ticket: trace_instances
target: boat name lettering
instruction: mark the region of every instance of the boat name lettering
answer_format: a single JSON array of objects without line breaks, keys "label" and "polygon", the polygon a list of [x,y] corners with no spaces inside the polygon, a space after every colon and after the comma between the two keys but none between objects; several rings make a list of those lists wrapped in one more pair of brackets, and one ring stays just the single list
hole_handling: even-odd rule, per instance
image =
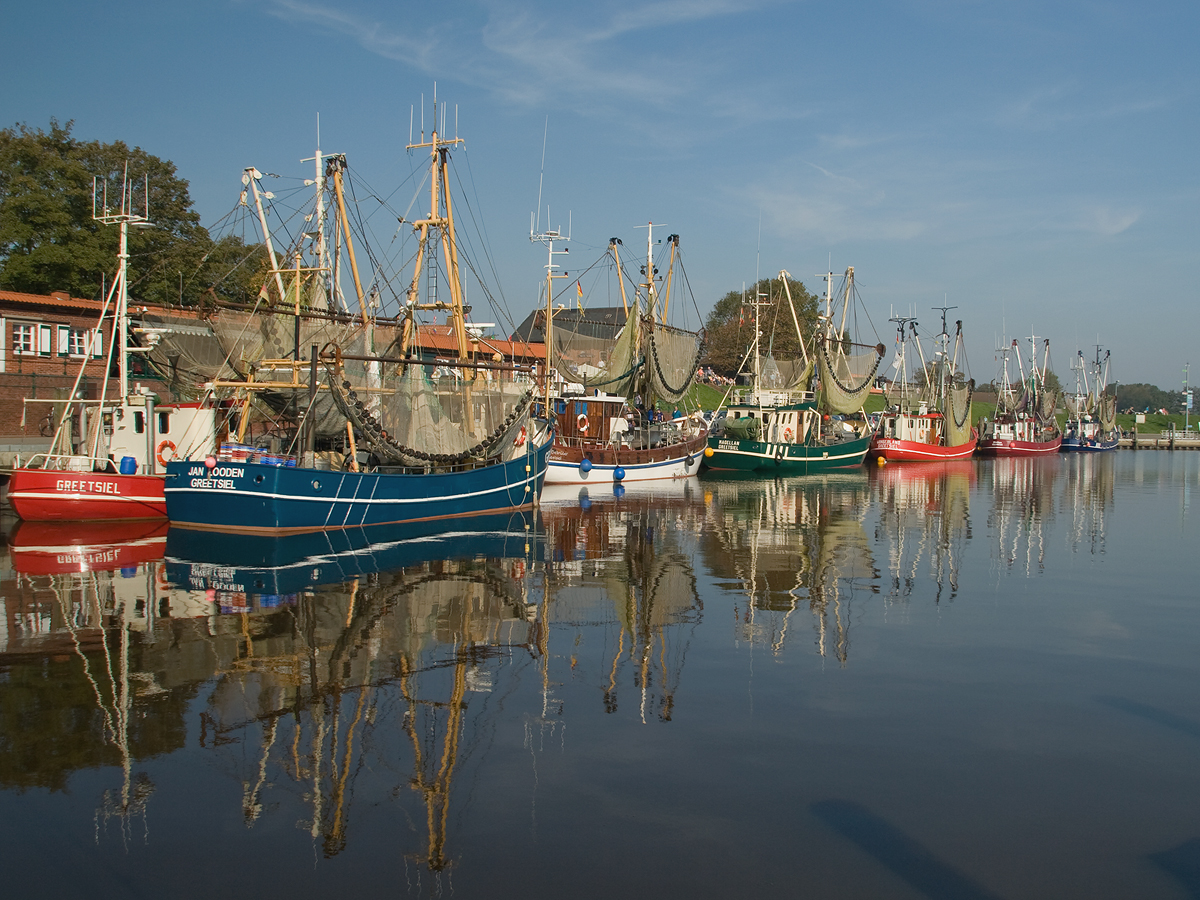
[{"label": "boat name lettering", "polygon": [[[188,476],[200,476],[207,479],[228,478],[240,478],[244,476],[244,469],[239,467],[225,467],[219,466],[209,470],[205,465],[191,467],[188,472]],[[193,487],[197,485],[193,481]]]},{"label": "boat name lettering", "polygon": [[234,490],[235,486],[234,481],[229,478],[192,478],[189,486],[194,488],[227,490]]},{"label": "boat name lettering", "polygon": [[110,481],[70,480],[57,480],[56,485],[56,490],[62,492],[90,492],[121,495],[117,482]]},{"label": "boat name lettering", "polygon": [[56,560],[58,564],[92,565],[113,562],[119,558],[117,549],[102,551],[91,553],[70,553],[57,555]]},{"label": "boat name lettering", "polygon": [[735,450],[739,449],[739,442],[730,440],[721,440],[719,443],[719,449],[728,450]]}]

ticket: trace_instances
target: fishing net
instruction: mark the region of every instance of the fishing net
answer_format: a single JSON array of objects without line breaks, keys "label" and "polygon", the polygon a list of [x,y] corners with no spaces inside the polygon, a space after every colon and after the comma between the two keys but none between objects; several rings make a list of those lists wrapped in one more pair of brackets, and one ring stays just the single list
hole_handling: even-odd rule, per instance
[{"label": "fishing net", "polygon": [[650,386],[653,395],[670,403],[676,403],[683,398],[691,384],[704,351],[704,340],[699,334],[659,323],[643,321],[643,326],[648,326],[647,366]]},{"label": "fishing net", "polygon": [[831,357],[828,349],[821,343],[816,352],[825,406],[833,412],[847,414],[861,410],[873,384],[882,356],[874,350],[865,354],[845,354],[838,350],[836,357]]},{"label": "fishing net", "polygon": [[405,372],[393,372],[384,379],[386,385],[375,394],[376,404],[368,400],[373,394],[343,375],[329,378],[331,399],[345,422],[351,422],[360,434],[361,448],[370,450],[381,464],[410,467],[472,463],[503,456],[511,448],[526,448],[532,390],[523,384],[511,382],[485,382],[481,377],[471,381],[454,376],[430,378],[427,365],[408,365]]},{"label": "fishing net", "polygon": [[1098,419],[1101,426],[1105,431],[1110,431],[1115,427],[1116,409],[1116,396],[1109,394],[1105,394],[1100,399],[1098,406]]},{"label": "fishing net", "polygon": [[974,380],[963,383],[954,383],[949,386],[945,419],[946,435],[946,447],[959,446],[968,442],[971,435],[971,409]]},{"label": "fishing net", "polygon": [[633,384],[637,371],[636,348],[636,328],[589,319],[584,316],[569,318],[565,316],[553,322],[550,353],[551,363],[568,382],[581,384],[586,389],[597,389],[605,393],[628,397],[635,393]]}]

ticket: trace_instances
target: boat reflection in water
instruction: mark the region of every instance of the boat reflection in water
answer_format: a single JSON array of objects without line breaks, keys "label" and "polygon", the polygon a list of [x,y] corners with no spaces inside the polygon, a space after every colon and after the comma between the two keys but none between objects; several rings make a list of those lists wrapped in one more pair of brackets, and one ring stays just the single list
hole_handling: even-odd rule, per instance
[{"label": "boat reflection in water", "polygon": [[[542,517],[546,546],[546,572],[540,624],[544,630],[553,621],[574,632],[574,646],[594,639],[603,641],[604,650],[600,655],[577,653],[570,660],[573,677],[597,684],[602,689],[605,712],[616,713],[623,685],[631,683],[637,700],[637,714],[642,723],[670,721],[688,647],[703,610],[692,562],[706,513],[703,490],[692,478],[589,490],[575,486],[546,486],[542,499]],[[547,699],[549,650],[541,648]],[[595,628],[603,637],[592,638]]]},{"label": "boat reflection in water", "polygon": [[1018,565],[1027,577],[1045,570],[1046,532],[1055,514],[1055,485],[1065,461],[1075,458],[1054,455],[1046,457],[998,457],[981,469],[985,479],[990,475],[993,502],[987,525],[996,539],[993,558],[1000,569],[1011,574]]},{"label": "boat reflection in water", "polygon": [[328,858],[346,847],[351,797],[360,778],[395,768],[395,742],[412,744],[412,772],[406,779],[422,809],[427,832],[422,853],[409,856],[438,874],[452,863],[446,845],[451,786],[460,758],[468,694],[490,692],[494,667],[511,654],[536,652],[535,628],[524,577],[531,554],[532,516],[516,514],[475,521],[471,532],[385,528],[215,542],[212,535],[172,530],[168,543],[167,576],[182,588],[236,614],[242,638],[234,653],[216,666],[217,683],[208,700],[201,743],[238,771],[243,787],[243,817],[248,828],[280,805],[281,793],[307,808],[307,831]]},{"label": "boat reflection in water", "polygon": [[[872,495],[879,508],[876,539],[888,545],[891,584],[887,596],[893,599],[909,598],[926,577],[933,584],[935,602],[956,597],[959,589],[958,576],[966,545],[972,535],[969,507],[970,491],[977,478],[975,462],[969,460],[888,465],[871,472]],[[927,573],[921,574],[923,563]]]},{"label": "boat reflection in water", "polygon": [[156,787],[145,772],[134,772],[134,763],[182,747],[184,697],[163,689],[150,667],[142,664],[142,649],[157,636],[158,600],[167,527],[166,522],[72,523],[20,521],[8,541],[14,581],[3,588],[3,638],[0,642],[0,669],[5,670],[4,685],[18,693],[0,705],[17,717],[0,729],[4,736],[0,765],[0,787],[66,790],[69,777],[78,769],[118,765],[122,771],[121,785],[104,790],[95,811],[97,843],[113,823],[123,844],[128,845],[137,819],[145,833],[147,804]]},{"label": "boat reflection in water", "polygon": [[704,538],[706,562],[730,590],[746,598],[736,609],[738,641],[769,646],[774,654],[783,651],[797,610],[808,609],[821,656],[832,652],[843,665],[848,660],[851,601],[862,592],[878,593],[878,573],[863,522],[868,507],[869,481],[864,470],[799,479],[745,480],[725,478],[703,482],[719,510]]},{"label": "boat reflection in water", "polygon": [[1106,514],[1113,504],[1116,478],[1115,474],[1116,464],[1112,453],[1080,453],[1065,455],[1063,467],[1065,471],[1062,502],[1064,508],[1070,510],[1072,516],[1069,537],[1072,551],[1084,549],[1092,555],[1105,553]]}]

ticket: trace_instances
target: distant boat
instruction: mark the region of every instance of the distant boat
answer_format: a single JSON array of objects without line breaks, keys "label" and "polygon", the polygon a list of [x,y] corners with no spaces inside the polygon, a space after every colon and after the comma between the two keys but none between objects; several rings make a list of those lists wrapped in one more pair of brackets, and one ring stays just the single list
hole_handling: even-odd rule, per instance
[{"label": "distant boat", "polygon": [[[898,323],[897,376],[887,397],[890,405],[881,416],[877,429],[871,441],[870,455],[889,461],[932,461],[970,458],[976,448],[978,435],[971,423],[971,403],[974,384],[959,367],[960,357],[964,359],[961,321],[956,323],[956,335],[952,355],[943,307],[942,329],[936,340],[934,357],[926,363],[911,317],[899,316],[891,320]],[[922,361],[917,383],[908,381],[906,347],[910,339]]]},{"label": "distant boat", "polygon": [[607,251],[618,274],[626,320],[619,329],[588,321],[581,304],[581,317],[568,329],[554,325],[553,280],[564,276],[555,274],[553,242],[561,236],[554,232],[534,236],[548,245],[545,322],[548,361],[562,382],[558,391],[547,385],[548,413],[555,423],[555,437],[546,475],[547,484],[604,484],[679,478],[697,475],[708,434],[707,424],[698,416],[671,415],[659,406],[675,411],[692,384],[704,346],[700,334],[664,323],[678,264],[678,235],[669,236],[670,258],[664,280],[655,278],[652,223],[648,227],[645,279],[628,298],[619,253],[620,240],[612,239]]},{"label": "distant boat", "polygon": [[[1021,360],[1018,342],[1014,339],[1011,346],[1000,349],[1003,359],[1003,373],[996,411],[992,421],[983,421],[976,453],[981,456],[1034,456],[1057,453],[1062,442],[1062,434],[1055,417],[1059,392],[1046,388],[1046,377],[1049,367],[1049,340],[1044,340],[1045,354],[1040,369],[1030,349],[1030,372],[1026,374]],[[1011,352],[1015,357],[1020,374],[1021,391],[1019,395],[1011,382],[1008,359]],[[1030,337],[1031,346],[1036,338]]]},{"label": "distant boat", "polygon": [[[245,391],[290,392],[294,408],[303,412],[291,443],[299,452],[282,456],[229,443],[216,458],[167,465],[166,509],[174,527],[252,534],[278,534],[470,518],[533,508],[544,480],[553,430],[532,415],[533,387],[516,381],[515,367],[477,362],[466,324],[459,253],[448,183],[450,153],[462,140],[444,138],[434,129],[429,140],[408,148],[430,150],[430,205],[428,215],[412,223],[420,239],[403,309],[406,317],[400,338],[389,356],[355,351],[373,346],[369,301],[356,268],[342,185],[344,157],[330,157],[329,169],[363,324],[349,352],[334,340],[323,348],[312,345],[304,362],[298,344],[292,359],[264,360],[264,367],[288,370],[291,381],[226,385]],[[417,345],[417,313],[445,311],[457,344],[457,359],[428,359]],[[345,452],[315,452],[316,428],[306,413],[323,405],[347,445]],[[300,334],[302,267],[296,250],[295,304],[296,334]],[[490,377],[513,369],[512,381]]]},{"label": "distant boat", "polygon": [[1119,435],[1116,428],[1116,395],[1108,391],[1108,376],[1111,351],[1107,351],[1101,356],[1101,347],[1097,345],[1095,361],[1086,362],[1081,351],[1077,351],[1077,358],[1071,367],[1076,373],[1076,392],[1065,397],[1068,414],[1065,431],[1060,450],[1064,452],[1100,452],[1115,450],[1119,444]]},{"label": "distant boat", "polygon": [[[884,347],[854,345],[844,331],[845,314],[854,292],[854,269],[849,267],[845,276],[840,327],[835,321],[831,274],[827,275],[826,312],[818,333],[802,335],[788,286],[789,272],[779,273],[801,344],[803,359],[788,367],[761,353],[757,312],[761,297],[755,297],[754,337],[746,359],[754,358],[750,391],[729,396],[713,425],[705,453],[705,465],[716,471],[756,471],[787,475],[804,475],[860,465],[868,450],[872,436],[861,406],[872,388]],[[811,390],[814,374],[820,377],[820,390]]]}]

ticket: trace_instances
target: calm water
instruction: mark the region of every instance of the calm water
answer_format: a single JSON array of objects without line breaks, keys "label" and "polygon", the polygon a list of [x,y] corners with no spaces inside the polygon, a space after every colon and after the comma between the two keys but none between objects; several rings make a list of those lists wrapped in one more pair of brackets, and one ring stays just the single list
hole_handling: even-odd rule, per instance
[{"label": "calm water", "polygon": [[1122,452],[1106,456],[886,467],[809,480],[694,480],[657,488],[548,495],[540,519],[511,518],[452,536],[343,535],[282,542],[222,541],[166,530],[82,535],[20,527],[7,547],[0,640],[0,835],[7,897],[459,896],[686,897],[772,896],[937,898],[1200,897],[1200,593],[1196,575],[1200,453]]}]

